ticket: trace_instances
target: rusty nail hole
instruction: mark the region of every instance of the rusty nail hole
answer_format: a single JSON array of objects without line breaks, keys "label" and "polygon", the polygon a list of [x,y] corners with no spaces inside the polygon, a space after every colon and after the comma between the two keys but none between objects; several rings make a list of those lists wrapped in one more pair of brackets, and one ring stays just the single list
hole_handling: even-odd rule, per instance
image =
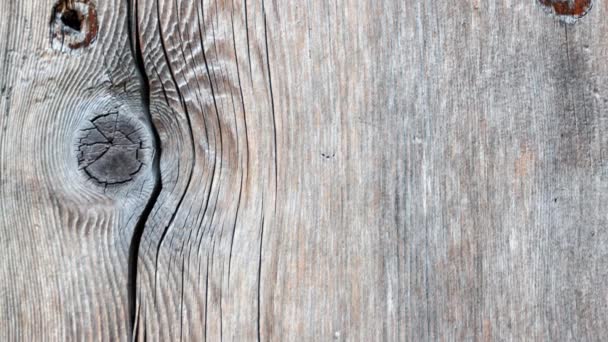
[{"label": "rusty nail hole", "polygon": [[61,15],[61,20],[63,24],[77,31],[80,31],[82,26],[82,22],[84,18],[84,16],[80,13],[73,9],[70,9],[66,11]]},{"label": "rusty nail hole", "polygon": [[50,24],[51,43],[53,48],[62,52],[66,52],[90,46],[95,40],[98,32],[97,12],[94,3],[90,0],[60,0],[53,6]]},{"label": "rusty nail hole", "polygon": [[587,14],[592,7],[592,0],[538,0],[540,4],[564,21],[571,23],[575,20],[581,18]]}]

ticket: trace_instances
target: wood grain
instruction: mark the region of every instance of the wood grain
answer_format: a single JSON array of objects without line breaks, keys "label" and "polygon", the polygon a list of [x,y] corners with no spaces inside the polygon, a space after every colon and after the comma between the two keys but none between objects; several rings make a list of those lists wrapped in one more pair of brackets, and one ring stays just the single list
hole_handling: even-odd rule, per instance
[{"label": "wood grain", "polygon": [[603,6],[569,27],[547,14],[539,2],[450,2],[442,3],[349,1],[338,5],[315,1],[221,1],[181,2],[140,0],[135,3],[142,58],[150,81],[152,114],[162,142],[161,169],[163,188],[145,230],[138,270],[138,335],[140,339],[321,340],[600,340],[606,337],[605,248],[606,217],[601,211],[606,185],[605,91],[600,84],[606,74]]},{"label": "wood grain", "polygon": [[[36,339],[44,332],[53,339],[217,340],[256,341],[599,341],[608,340],[608,242],[606,206],[608,202],[608,87],[608,24],[605,19],[608,9],[603,1],[407,1],[137,0],[98,3],[99,38],[85,53],[51,54],[38,21],[47,21],[30,2],[5,1],[0,9],[17,15],[1,23],[2,73],[0,160],[0,243],[2,247],[1,292],[0,340]],[[72,135],[95,107],[106,109],[123,101],[148,134],[150,166],[121,187],[109,190],[78,178]],[[108,74],[130,85],[124,97],[116,82],[102,83]],[[130,158],[120,176],[124,180],[135,162]],[[88,83],[98,85],[92,93],[85,92]],[[100,165],[98,175],[115,168]]]},{"label": "wood grain", "polygon": [[264,248],[265,234],[277,209],[275,200],[279,185],[276,178],[278,124],[275,117],[263,11],[259,4],[248,9],[250,16],[246,22],[244,3],[141,1],[134,2],[142,60],[149,78],[151,114],[161,142],[160,165],[162,189],[146,224],[139,251],[137,335],[141,339],[176,340],[182,338],[196,340],[226,338],[240,340],[252,340],[260,337],[260,327],[262,259],[272,253],[272,247]]},{"label": "wood grain", "polygon": [[[130,244],[140,215],[150,196],[156,176],[150,165],[153,158],[153,147],[147,110],[142,97],[142,85],[129,45],[129,35],[125,3],[121,1],[100,1],[97,5],[97,22],[99,29],[95,42],[88,46],[74,49],[52,43],[49,24],[55,3],[48,1],[24,1],[9,0],[0,2],[0,12],[5,14],[0,25],[1,72],[0,79],[0,341],[128,340],[131,330],[128,292],[129,286],[128,264]],[[139,158],[147,161],[129,183],[103,186],[87,176],[79,166],[79,146],[100,147],[92,134],[101,134],[95,127],[95,118],[109,112],[115,113],[110,127],[126,122],[136,127],[142,140]],[[74,45],[82,32],[60,31],[66,33],[65,43],[73,38]],[[104,131],[117,144],[121,143],[116,129]],[[108,150],[107,156],[121,157],[115,147]],[[84,132],[91,135],[89,141],[82,140]],[[101,158],[98,166],[108,162]]]},{"label": "wood grain", "polygon": [[231,1],[183,3],[141,0],[136,3],[142,52],[151,86],[153,107],[168,108],[154,117],[161,136],[163,188],[152,221],[148,221],[143,237],[149,249],[140,252],[138,333],[141,339],[320,340],[601,340],[606,338],[605,246],[603,206],[606,186],[605,90],[601,84],[606,72],[605,8],[601,5],[574,25],[566,26],[534,2],[390,2],[350,1],[336,5],[319,1]]}]

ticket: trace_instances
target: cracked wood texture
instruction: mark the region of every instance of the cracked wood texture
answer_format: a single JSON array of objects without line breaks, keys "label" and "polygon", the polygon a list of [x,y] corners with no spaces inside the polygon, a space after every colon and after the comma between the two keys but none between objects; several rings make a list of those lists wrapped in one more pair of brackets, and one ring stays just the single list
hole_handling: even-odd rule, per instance
[{"label": "cracked wood texture", "polygon": [[[142,92],[145,88],[129,46],[127,3],[121,0],[106,0],[97,3],[99,31],[95,44],[79,50],[54,49],[51,44],[49,23],[55,2],[47,0],[1,0],[0,12],[4,14],[0,24],[0,166],[0,341],[126,340],[131,331],[130,307],[134,305],[129,272],[129,255],[133,238],[141,227],[140,218],[151,196],[157,176],[151,165],[151,124]],[[129,184],[104,186],[89,177],[79,163],[82,145],[97,149],[100,135],[105,134],[116,143],[120,143],[119,131],[131,132],[121,128],[124,123],[136,128],[142,141],[140,159],[147,162]],[[117,148],[106,149],[106,159],[89,151],[86,156],[99,160],[90,176],[106,180],[100,170],[122,155]],[[97,118],[115,112],[106,130]],[[79,35],[74,30],[65,35]]]},{"label": "cracked wood texture", "polygon": [[[0,4],[3,13],[11,13],[0,25],[2,57],[0,111],[0,254],[0,340],[65,340],[396,341],[600,341],[608,339],[608,214],[608,113],[608,7],[600,0],[580,19],[553,16],[544,1],[495,1],[255,0],[99,0],[96,4],[99,32],[95,43],[78,51],[51,50],[47,25],[53,3],[26,1],[7,0]],[[79,172],[77,139],[101,116],[118,112],[124,123],[137,122],[145,133],[145,166],[126,183],[102,185]],[[131,177],[134,160],[119,168],[122,179]],[[117,144],[114,136],[98,138],[104,148]],[[116,162],[98,166],[106,175]],[[98,129],[101,133],[117,131],[117,125]],[[94,150],[90,160],[103,163]]]}]

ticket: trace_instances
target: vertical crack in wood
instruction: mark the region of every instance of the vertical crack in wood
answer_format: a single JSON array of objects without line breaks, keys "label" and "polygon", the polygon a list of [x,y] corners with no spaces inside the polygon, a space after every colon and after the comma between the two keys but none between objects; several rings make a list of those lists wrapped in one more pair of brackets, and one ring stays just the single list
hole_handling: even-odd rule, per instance
[{"label": "vertical crack in wood", "polygon": [[[153,189],[150,198],[134,228],[133,235],[129,249],[128,272],[128,292],[131,333],[134,335],[140,332],[136,328],[137,324],[136,320],[137,308],[137,268],[139,248],[145,226],[152,209],[157,201],[162,188],[162,180],[160,176],[160,167],[159,163],[162,150],[159,136],[153,124],[150,109],[150,97],[149,82],[144,65],[143,56],[140,45],[140,39],[138,25],[137,0],[127,0],[127,16],[130,46],[141,81],[141,90],[143,97],[144,107],[149,119],[155,151],[152,162],[152,166],[155,176]],[[136,340],[138,336],[132,336],[132,340]]]},{"label": "vertical crack in wood", "polygon": [[[172,81],[176,87],[176,91],[185,114],[186,121],[189,129],[188,132],[190,144],[190,148],[192,152],[191,162],[191,166],[186,184],[185,190],[181,195],[176,207],[164,229],[158,242],[155,259],[154,287],[154,303],[156,303],[158,266],[160,251],[164,240],[177,215],[192,181],[194,171],[196,167],[194,135],[190,118],[190,114],[184,98],[179,88],[177,80],[169,59],[169,53],[165,45],[165,39],[163,35],[163,27],[161,21],[160,5],[158,0],[156,2],[158,26],[161,46],[167,67]],[[142,62],[141,67],[145,69],[143,65],[143,56],[140,51],[139,58]]]},{"label": "vertical crack in wood", "polygon": [[[268,78],[268,83],[271,107],[273,134],[274,156],[274,188],[275,192],[274,209],[276,213],[276,197],[278,193],[278,160],[277,137],[277,129],[275,108],[274,97],[272,87],[272,80],[270,63],[270,59],[268,39],[268,29],[265,4],[264,0],[261,1],[262,6],[264,42],[265,46],[266,63]],[[263,250],[264,228],[264,201],[262,197],[262,215],[259,252],[258,269],[257,308],[257,340],[258,342],[262,340],[262,333],[261,329],[262,313],[261,307],[262,303],[262,262]]]}]

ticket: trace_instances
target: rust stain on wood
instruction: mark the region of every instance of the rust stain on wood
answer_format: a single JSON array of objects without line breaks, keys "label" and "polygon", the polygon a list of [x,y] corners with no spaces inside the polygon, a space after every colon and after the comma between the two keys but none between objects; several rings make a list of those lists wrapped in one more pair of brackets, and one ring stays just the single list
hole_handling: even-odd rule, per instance
[{"label": "rust stain on wood", "polygon": [[482,328],[483,330],[483,340],[484,342],[488,342],[493,341],[492,330],[492,325],[490,319],[484,319]]},{"label": "rust stain on wood", "polygon": [[74,0],[61,0],[53,6],[51,20],[51,40],[55,48],[59,50],[66,51],[79,49],[90,46],[96,39],[99,30],[97,13],[95,5],[92,1],[88,0],[72,1]]},{"label": "rust stain on wood", "polygon": [[592,4],[592,0],[538,0],[543,6],[551,8],[556,15],[565,16],[571,16],[579,18],[587,14],[587,13],[591,8]]},{"label": "rust stain on wood", "polygon": [[89,3],[88,10],[88,14],[86,22],[87,24],[87,30],[85,35],[85,39],[83,41],[70,44],[69,45],[70,48],[75,49],[88,46],[94,41],[98,33],[97,14],[95,7],[92,3]]},{"label": "rust stain on wood", "polygon": [[521,153],[515,161],[514,164],[515,175],[519,178],[523,178],[527,176],[530,169],[533,165],[535,158],[535,154],[531,151],[525,146],[524,146]]}]

